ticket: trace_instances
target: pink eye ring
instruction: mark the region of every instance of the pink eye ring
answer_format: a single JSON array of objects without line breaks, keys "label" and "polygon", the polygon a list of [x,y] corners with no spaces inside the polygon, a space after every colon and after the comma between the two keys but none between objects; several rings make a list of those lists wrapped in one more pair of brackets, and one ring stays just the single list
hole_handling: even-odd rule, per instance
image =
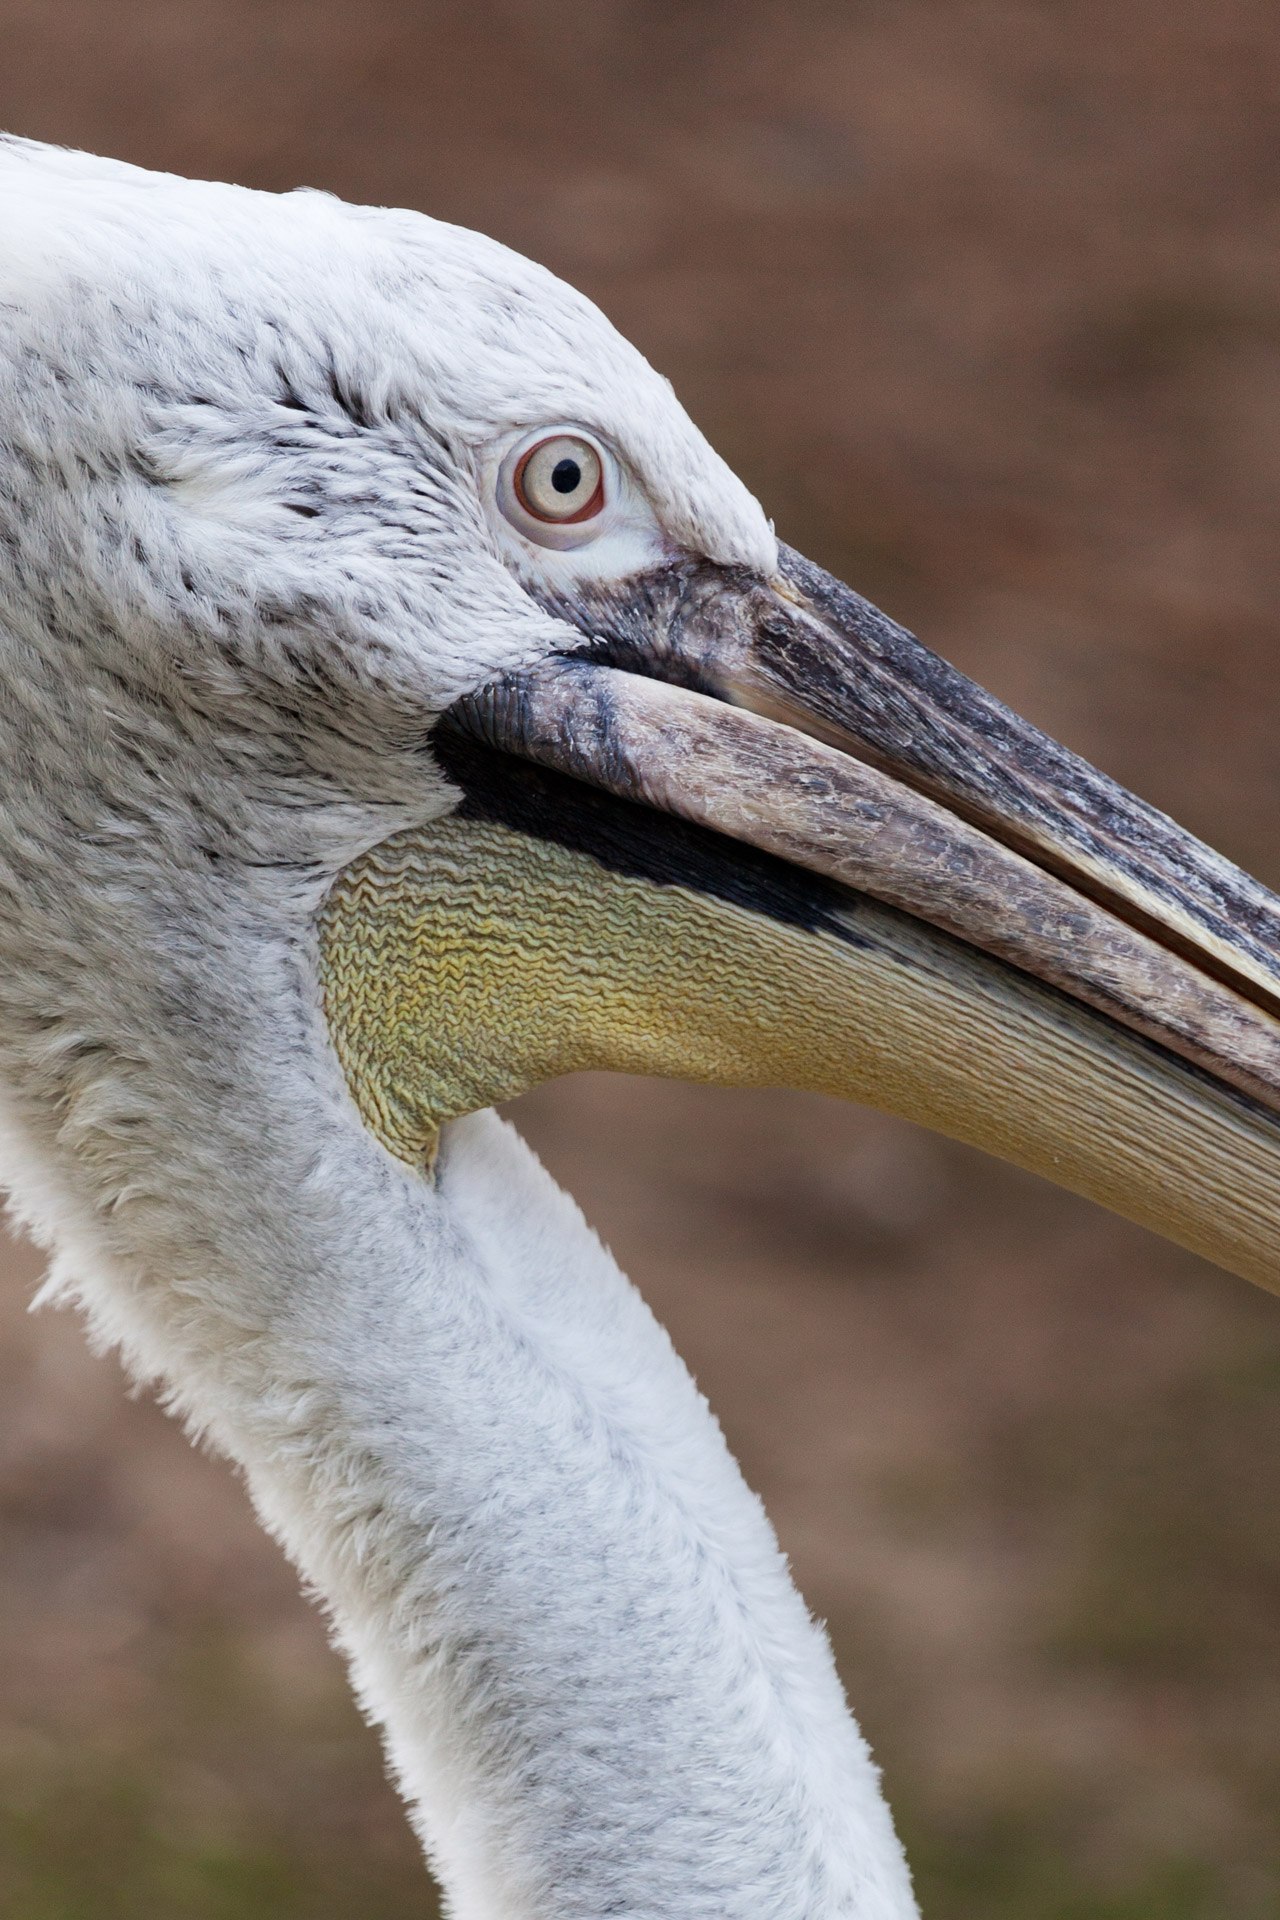
[{"label": "pink eye ring", "polygon": [[618,462],[606,444],[587,429],[567,422],[530,431],[505,450],[496,478],[496,504],[508,523],[527,540],[545,548],[565,551],[588,545],[619,526],[619,511],[625,504],[628,489]]}]

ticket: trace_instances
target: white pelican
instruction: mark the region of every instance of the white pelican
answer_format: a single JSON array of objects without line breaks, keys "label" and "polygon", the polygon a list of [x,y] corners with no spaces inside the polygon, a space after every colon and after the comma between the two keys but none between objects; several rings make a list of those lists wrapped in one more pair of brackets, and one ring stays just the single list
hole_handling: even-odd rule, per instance
[{"label": "white pelican", "polygon": [[1040,1170],[1263,1282],[1275,1281],[1280,1172],[1277,904],[1258,886],[999,706],[835,581],[790,553],[654,372],[585,299],[496,243],[416,215],[190,182],[24,142],[0,142],[0,1050],[5,1166],[23,1216],[54,1249],[49,1283],[245,1473],[257,1510],[319,1596],[458,1920],[904,1920],[915,1901],[874,1768],[765,1519],[663,1331],[491,1103],[579,1065],[817,1087],[892,1107]]}]

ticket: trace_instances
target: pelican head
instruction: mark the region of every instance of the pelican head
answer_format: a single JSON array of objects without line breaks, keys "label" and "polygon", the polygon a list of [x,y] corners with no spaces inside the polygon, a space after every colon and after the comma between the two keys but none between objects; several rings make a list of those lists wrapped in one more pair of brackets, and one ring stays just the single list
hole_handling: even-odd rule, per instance
[{"label": "pelican head", "polygon": [[12,1175],[27,1213],[59,1249],[55,1280],[247,1470],[258,1507],[324,1594],[461,1915],[899,1916],[912,1910],[901,1862],[824,1653],[685,1375],[585,1228],[486,1109],[550,1076],[588,1067],[817,1089],[886,1107],[1015,1160],[1272,1286],[1280,1215],[1280,919],[1265,890],[983,693],[845,586],[789,550],[661,378],[586,299],[495,242],[418,215],[190,182],[15,141],[0,143],[0,1050]]}]

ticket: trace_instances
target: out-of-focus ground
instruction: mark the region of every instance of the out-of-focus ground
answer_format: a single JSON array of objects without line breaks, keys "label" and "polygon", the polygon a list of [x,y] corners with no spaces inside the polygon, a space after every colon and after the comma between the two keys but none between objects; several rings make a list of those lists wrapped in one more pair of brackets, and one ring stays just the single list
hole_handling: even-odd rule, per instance
[{"label": "out-of-focus ground", "polygon": [[[288,0],[0,0],[0,125],[165,167],[414,205],[489,230],[575,279],[649,352],[796,543],[870,593],[1009,700],[1274,883],[1280,879],[1280,542],[1280,13],[1269,0],[1155,0],[575,3]],[[543,1090],[517,1116],[671,1326],[769,1505],[804,1590],[831,1626],[851,1693],[882,1761],[931,1920],[1262,1920],[1280,1909],[1280,1305],[1068,1197],[891,1122],[791,1096],[742,1096],[602,1079]],[[413,1846],[320,1628],[228,1471],[194,1453],[152,1404],[127,1401],[114,1363],[91,1358],[67,1315],[24,1316],[38,1261],[15,1245],[0,1288],[0,1911],[16,1920],[310,1920],[429,1912]]]}]

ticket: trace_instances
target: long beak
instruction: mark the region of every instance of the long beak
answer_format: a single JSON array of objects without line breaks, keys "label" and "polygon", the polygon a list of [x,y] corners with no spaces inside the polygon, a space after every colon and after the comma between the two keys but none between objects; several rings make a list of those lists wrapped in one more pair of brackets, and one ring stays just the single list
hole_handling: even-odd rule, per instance
[{"label": "long beak", "polygon": [[[776,581],[732,575],[703,563],[668,569],[572,611],[591,639],[581,652],[492,684],[451,711],[437,744],[468,797],[433,847],[383,850],[336,891],[325,933],[331,1027],[359,1099],[380,1114],[388,1142],[412,1158],[441,1120],[575,1065],[612,1065],[700,1078],[812,1086],[888,1106],[1048,1175],[1270,1287],[1280,1284],[1280,904],[1255,882],[993,700],[838,582],[785,549]],[[385,984],[394,1004],[354,1025],[334,984],[367,942],[375,903]],[[454,1041],[441,1050],[442,1007],[467,1010]],[[424,1105],[422,1049],[434,1056]]]}]

